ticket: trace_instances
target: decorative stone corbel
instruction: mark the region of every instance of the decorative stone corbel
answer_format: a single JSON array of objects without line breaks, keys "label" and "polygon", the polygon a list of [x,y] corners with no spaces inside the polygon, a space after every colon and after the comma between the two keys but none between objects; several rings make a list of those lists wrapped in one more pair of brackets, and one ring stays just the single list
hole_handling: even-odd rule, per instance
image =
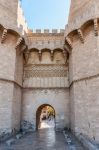
[{"label": "decorative stone corbel", "polygon": [[39,51],[39,61],[41,61],[42,57],[42,53],[40,49]]},{"label": "decorative stone corbel", "polygon": [[52,49],[51,52],[51,61],[53,61],[54,53]]},{"label": "decorative stone corbel", "polygon": [[78,34],[80,39],[83,44],[84,42],[84,38],[83,33],[81,29],[76,30],[78,31]]},{"label": "decorative stone corbel", "polygon": [[20,37],[17,42],[15,48],[16,50],[18,48],[21,43],[22,43],[23,39],[24,38]]},{"label": "decorative stone corbel", "polygon": [[72,43],[69,37],[65,37],[67,38],[65,39],[68,44],[72,50],[72,47],[73,49]]},{"label": "decorative stone corbel", "polygon": [[22,53],[27,49],[27,45],[23,45],[21,49],[21,53]]},{"label": "decorative stone corbel", "polygon": [[24,56],[26,64],[28,63],[29,55],[29,51],[25,51],[24,54]]},{"label": "decorative stone corbel", "polygon": [[1,43],[5,43],[3,42],[6,40],[7,36],[7,29],[4,29],[2,35],[1,39]]},{"label": "decorative stone corbel", "polygon": [[65,58],[65,63],[67,63],[67,51],[65,50],[63,50],[64,60]]},{"label": "decorative stone corbel", "polygon": [[98,36],[98,19],[96,17],[94,20],[94,28],[95,36]]},{"label": "decorative stone corbel", "polygon": [[64,43],[64,47],[63,47],[65,51],[66,51],[70,54],[71,53],[71,49],[65,44]]}]

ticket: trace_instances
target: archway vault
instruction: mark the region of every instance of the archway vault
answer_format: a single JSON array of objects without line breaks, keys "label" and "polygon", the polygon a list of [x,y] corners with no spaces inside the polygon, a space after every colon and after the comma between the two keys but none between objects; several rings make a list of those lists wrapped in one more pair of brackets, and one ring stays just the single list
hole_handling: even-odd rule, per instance
[{"label": "archway vault", "polygon": [[36,130],[38,130],[40,126],[40,116],[42,112],[42,109],[47,106],[51,107],[53,109],[54,113],[54,119],[55,117],[55,113],[56,115],[54,107],[49,104],[43,104],[39,106],[36,112]]}]

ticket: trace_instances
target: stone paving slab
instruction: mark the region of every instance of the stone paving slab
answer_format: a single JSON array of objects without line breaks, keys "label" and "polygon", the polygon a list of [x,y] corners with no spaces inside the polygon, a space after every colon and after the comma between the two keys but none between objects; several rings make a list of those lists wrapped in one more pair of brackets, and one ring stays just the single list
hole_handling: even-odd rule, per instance
[{"label": "stone paving slab", "polygon": [[[62,132],[55,132],[54,129],[41,129],[43,130],[39,130],[39,132],[36,132],[29,134],[26,135],[20,139],[17,139],[15,143],[13,145],[9,146],[8,146],[5,144],[1,144],[0,146],[0,150],[74,150],[73,147],[70,148],[66,142],[64,136]],[[76,150],[77,150],[86,150],[80,147],[82,146],[78,144]]]}]

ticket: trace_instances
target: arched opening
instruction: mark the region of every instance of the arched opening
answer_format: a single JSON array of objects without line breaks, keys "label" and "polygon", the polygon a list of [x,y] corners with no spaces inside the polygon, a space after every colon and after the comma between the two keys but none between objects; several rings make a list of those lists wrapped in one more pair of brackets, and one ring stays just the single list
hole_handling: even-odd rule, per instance
[{"label": "arched opening", "polygon": [[50,105],[48,104],[44,104],[42,105],[37,109],[36,114],[36,127],[37,131],[38,129],[49,128],[55,128],[55,111],[53,107]]},{"label": "arched opening", "polygon": [[53,50],[54,52],[54,63],[57,64],[65,64],[65,58],[64,60],[63,50],[59,48]]}]

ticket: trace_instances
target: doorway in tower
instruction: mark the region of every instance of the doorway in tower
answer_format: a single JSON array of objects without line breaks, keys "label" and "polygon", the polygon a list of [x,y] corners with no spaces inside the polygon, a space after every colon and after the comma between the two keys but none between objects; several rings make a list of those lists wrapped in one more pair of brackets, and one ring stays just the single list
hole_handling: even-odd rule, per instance
[{"label": "doorway in tower", "polygon": [[36,115],[36,127],[37,131],[38,129],[51,128],[55,128],[55,112],[54,108],[50,105],[46,104],[41,105],[37,110]]}]

